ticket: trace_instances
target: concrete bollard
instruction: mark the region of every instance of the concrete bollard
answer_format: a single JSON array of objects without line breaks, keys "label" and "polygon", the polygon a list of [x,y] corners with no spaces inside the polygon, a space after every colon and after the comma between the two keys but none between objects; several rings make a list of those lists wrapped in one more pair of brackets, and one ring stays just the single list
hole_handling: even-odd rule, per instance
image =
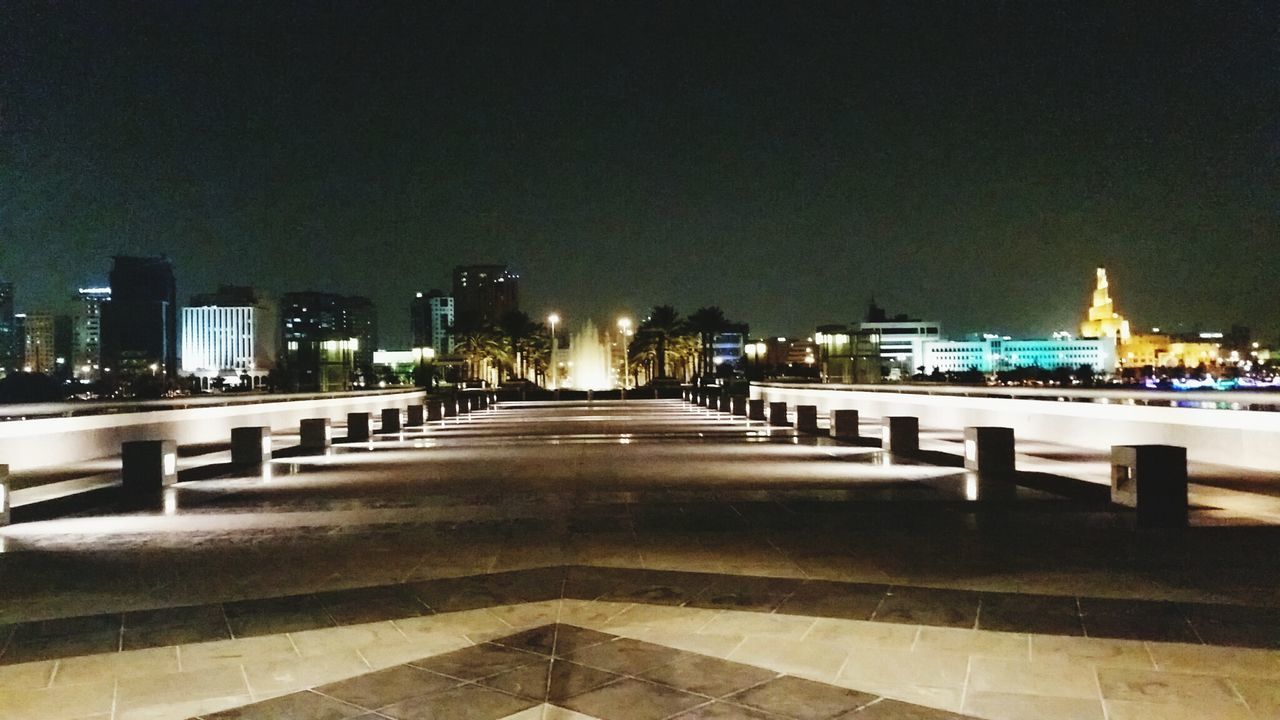
[{"label": "concrete bollard", "polygon": [[406,408],[406,420],[405,425],[408,427],[421,427],[424,423],[424,406],[421,404],[409,404]]},{"label": "concrete bollard", "polygon": [[130,441],[122,444],[122,484],[125,495],[132,499],[160,500],[164,489],[175,484],[177,480],[177,443],[173,440],[149,440],[145,441]]},{"label": "concrete bollard", "polygon": [[682,400],[687,401],[691,400],[691,394],[688,388],[682,388],[681,394]]},{"label": "concrete bollard", "polygon": [[489,405],[489,397],[487,393],[482,393],[477,396],[479,403],[479,409],[487,409]]},{"label": "concrete bollard", "polygon": [[859,411],[851,409],[838,409],[830,411],[830,432],[833,437],[842,440],[858,440],[860,436],[859,423]]},{"label": "concrete bollard", "polygon": [[989,476],[1012,476],[1015,471],[1015,443],[1013,428],[992,426],[971,426],[964,429],[964,468]]},{"label": "concrete bollard", "polygon": [[428,399],[426,406],[427,412],[427,421],[438,421],[443,419],[444,415],[444,403],[441,399]]},{"label": "concrete bollard", "polygon": [[388,434],[393,433],[399,433],[401,430],[401,412],[400,408],[385,408],[381,410],[381,417],[380,432]]},{"label": "concrete bollard", "polygon": [[764,399],[748,399],[748,420],[762,421],[766,420],[764,404]]},{"label": "concrete bollard", "polygon": [[745,416],[747,413],[747,400],[746,396],[736,395],[731,397],[731,414],[737,416]]},{"label": "concrete bollard", "polygon": [[11,485],[9,471],[9,466],[6,464],[0,464],[0,526],[8,525],[11,520]]},{"label": "concrete bollard", "polygon": [[787,416],[787,404],[784,402],[769,402],[769,423],[773,426],[790,426]]},{"label": "concrete bollard", "polygon": [[730,397],[727,392],[720,395],[718,405],[718,411],[724,413],[730,412]]},{"label": "concrete bollard", "polygon": [[346,439],[353,442],[366,441],[370,439],[370,412],[354,412],[347,414],[347,434]]},{"label": "concrete bollard", "polygon": [[473,394],[469,399],[469,404],[471,412],[478,411],[481,407],[481,400],[479,394]]},{"label": "concrete bollard", "polygon": [[460,395],[455,398],[457,413],[460,416],[470,412],[470,400],[468,396]]},{"label": "concrete bollard", "polygon": [[716,410],[718,403],[718,395],[711,391],[706,391],[704,398],[704,405],[707,409]]},{"label": "concrete bollard", "polygon": [[300,420],[300,445],[304,450],[322,451],[327,450],[332,444],[332,426],[329,418],[308,418]]},{"label": "concrete bollard", "polygon": [[1138,525],[1156,527],[1183,527],[1187,524],[1188,502],[1186,448],[1179,446],[1153,445],[1124,445],[1112,446],[1112,459],[1111,498],[1113,503],[1137,509]]},{"label": "concrete bollard", "polygon": [[919,452],[919,437],[918,418],[911,416],[887,416],[882,419],[882,448],[896,454]]},{"label": "concrete bollard", "polygon": [[814,405],[796,405],[796,426],[799,431],[809,433],[818,433],[817,414],[817,407]]},{"label": "concrete bollard", "polygon": [[692,391],[692,400],[694,404],[698,405],[702,405],[705,401],[704,395],[703,391],[699,388]]},{"label": "concrete bollard", "polygon": [[271,461],[271,428],[267,426],[243,426],[233,428],[231,432],[231,457],[232,463],[240,465],[259,465]]}]

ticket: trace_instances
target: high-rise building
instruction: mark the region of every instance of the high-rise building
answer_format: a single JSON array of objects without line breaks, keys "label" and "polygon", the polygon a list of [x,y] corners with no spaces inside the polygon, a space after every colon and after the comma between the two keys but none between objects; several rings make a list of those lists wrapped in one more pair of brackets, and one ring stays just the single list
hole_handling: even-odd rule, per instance
[{"label": "high-rise building", "polygon": [[259,388],[274,365],[280,337],[275,306],[249,287],[221,286],[218,292],[193,296],[190,306],[182,308],[181,349],[182,372],[196,377],[205,390],[218,383],[228,386],[246,385]]},{"label": "high-rise building", "polygon": [[112,298],[102,303],[102,363],[104,369],[123,376],[150,373],[163,373],[169,377],[175,377],[178,367],[178,347],[176,285],[170,261],[164,257],[141,257],[115,256],[109,279]]},{"label": "high-rise building", "polygon": [[81,379],[93,379],[99,375],[101,366],[101,313],[103,303],[111,298],[111,291],[109,287],[78,288],[76,296],[77,306],[73,319],[71,362],[74,376]]},{"label": "high-rise building", "polygon": [[17,315],[23,320],[23,364],[22,371],[27,372],[52,374],[56,368],[55,331],[55,318],[52,314],[38,313]]},{"label": "high-rise building", "polygon": [[18,358],[19,350],[18,346],[20,338],[16,330],[14,312],[14,285],[10,282],[0,282],[0,378],[19,369],[20,365]]},{"label": "high-rise building", "polygon": [[411,304],[410,310],[413,347],[432,347],[438,357],[450,354],[452,350],[452,330],[455,320],[455,309],[454,298],[444,295],[440,290],[433,290],[426,294],[418,293]]},{"label": "high-rise building", "polygon": [[1115,311],[1113,301],[1109,294],[1109,284],[1105,268],[1099,266],[1096,270],[1096,286],[1093,292],[1091,305],[1087,312],[1087,319],[1081,324],[1080,331],[1081,336],[1087,338],[1115,338],[1122,344],[1130,339],[1129,321]]},{"label": "high-rise building", "polygon": [[286,363],[294,384],[299,390],[324,391],[349,388],[362,377],[365,382],[373,382],[373,354],[377,345],[376,309],[372,301],[364,297],[348,297],[330,293],[310,292],[285,293],[281,301],[281,313]]},{"label": "high-rise building", "polygon": [[518,290],[519,276],[509,270],[505,264],[458,266],[453,270],[453,291],[456,324],[461,327],[472,327],[483,324],[497,322],[504,313],[518,309]]}]

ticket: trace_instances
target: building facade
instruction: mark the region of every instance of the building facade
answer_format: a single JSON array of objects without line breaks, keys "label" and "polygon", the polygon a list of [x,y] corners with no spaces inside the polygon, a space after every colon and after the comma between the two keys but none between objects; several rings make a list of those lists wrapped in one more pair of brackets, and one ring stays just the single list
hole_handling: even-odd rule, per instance
[{"label": "building facade", "polygon": [[455,321],[455,298],[445,295],[437,289],[425,294],[418,292],[410,307],[411,327],[413,347],[431,347],[438,356],[451,355],[453,348],[452,331]]},{"label": "building facade", "polygon": [[178,369],[178,348],[176,284],[171,264],[166,257],[141,257],[115,256],[109,278],[111,297],[101,304],[101,334],[102,364],[104,371],[123,376],[162,373],[170,378],[175,377]]},{"label": "building facade", "polygon": [[276,306],[252,288],[222,285],[217,292],[194,296],[189,306],[182,309],[181,348],[182,374],[195,376],[203,390],[214,386],[258,388],[264,384],[278,356],[280,333]]},{"label": "building facade", "polygon": [[981,339],[965,341],[929,341],[923,346],[925,372],[962,372],[974,370],[987,373],[1026,367],[1036,367],[1048,370],[1063,368],[1073,369],[1087,364],[1097,373],[1109,373],[1114,369],[1116,360],[1116,338],[1077,338],[1061,337],[1050,339],[1013,339],[1006,336],[985,335]]},{"label": "building facade", "polygon": [[57,369],[57,356],[55,346],[55,318],[52,314],[33,313],[16,315],[22,320],[23,336],[22,371],[50,375]]},{"label": "building facade", "polygon": [[280,307],[286,363],[292,384],[301,391],[332,391],[374,383],[374,367],[373,354],[377,345],[376,309],[369,298],[318,292],[294,292],[282,296]]},{"label": "building facade", "polygon": [[456,321],[459,326],[468,328],[497,322],[505,313],[519,309],[518,296],[519,276],[502,264],[458,266],[453,270],[453,294]]},{"label": "building facade", "polygon": [[0,379],[10,373],[20,370],[19,353],[20,336],[17,331],[15,319],[14,296],[14,285],[10,282],[0,282]]},{"label": "building facade", "polygon": [[74,377],[83,380],[93,380],[101,374],[101,351],[102,333],[101,318],[103,305],[112,295],[109,287],[78,288],[75,298],[76,311],[72,318],[73,322],[71,359]]}]

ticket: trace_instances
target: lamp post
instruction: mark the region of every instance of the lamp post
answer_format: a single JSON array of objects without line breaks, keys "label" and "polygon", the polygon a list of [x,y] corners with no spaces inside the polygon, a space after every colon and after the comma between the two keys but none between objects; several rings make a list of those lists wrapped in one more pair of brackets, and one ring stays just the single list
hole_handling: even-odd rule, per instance
[{"label": "lamp post", "polygon": [[558,370],[555,359],[558,342],[557,341],[555,329],[560,320],[560,316],[556,313],[552,313],[548,316],[547,320],[550,327],[551,341],[549,365],[552,379],[554,387],[550,389],[558,389],[558,385],[559,379],[558,374]]},{"label": "lamp post", "polygon": [[627,338],[631,335],[632,322],[630,318],[626,317],[622,317],[617,322],[620,331],[622,336],[622,345],[624,365],[623,388],[624,390],[628,388],[630,383],[629,370],[629,350]]}]

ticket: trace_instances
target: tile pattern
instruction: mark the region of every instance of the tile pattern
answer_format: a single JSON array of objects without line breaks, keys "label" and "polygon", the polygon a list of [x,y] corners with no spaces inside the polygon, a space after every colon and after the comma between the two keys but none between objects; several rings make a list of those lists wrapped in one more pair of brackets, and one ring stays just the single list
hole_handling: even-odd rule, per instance
[{"label": "tile pattern", "polygon": [[605,720],[690,720],[717,718],[792,720],[912,720],[946,720],[966,717],[875,695],[773,672],[725,660],[559,623],[546,625],[461,650],[425,658],[388,669],[204,716],[202,720],[278,720],[288,718],[319,718],[325,720],[353,718],[503,720],[546,706],[578,713],[572,717]]},{"label": "tile pattern", "polygon": [[600,600],[668,606],[736,610],[926,626],[1280,650],[1280,608],[989,592],[754,576],[583,566],[565,566],[420,581],[348,590],[194,606],[66,618],[0,626],[0,665],[236,638],[247,638],[555,599]]}]

